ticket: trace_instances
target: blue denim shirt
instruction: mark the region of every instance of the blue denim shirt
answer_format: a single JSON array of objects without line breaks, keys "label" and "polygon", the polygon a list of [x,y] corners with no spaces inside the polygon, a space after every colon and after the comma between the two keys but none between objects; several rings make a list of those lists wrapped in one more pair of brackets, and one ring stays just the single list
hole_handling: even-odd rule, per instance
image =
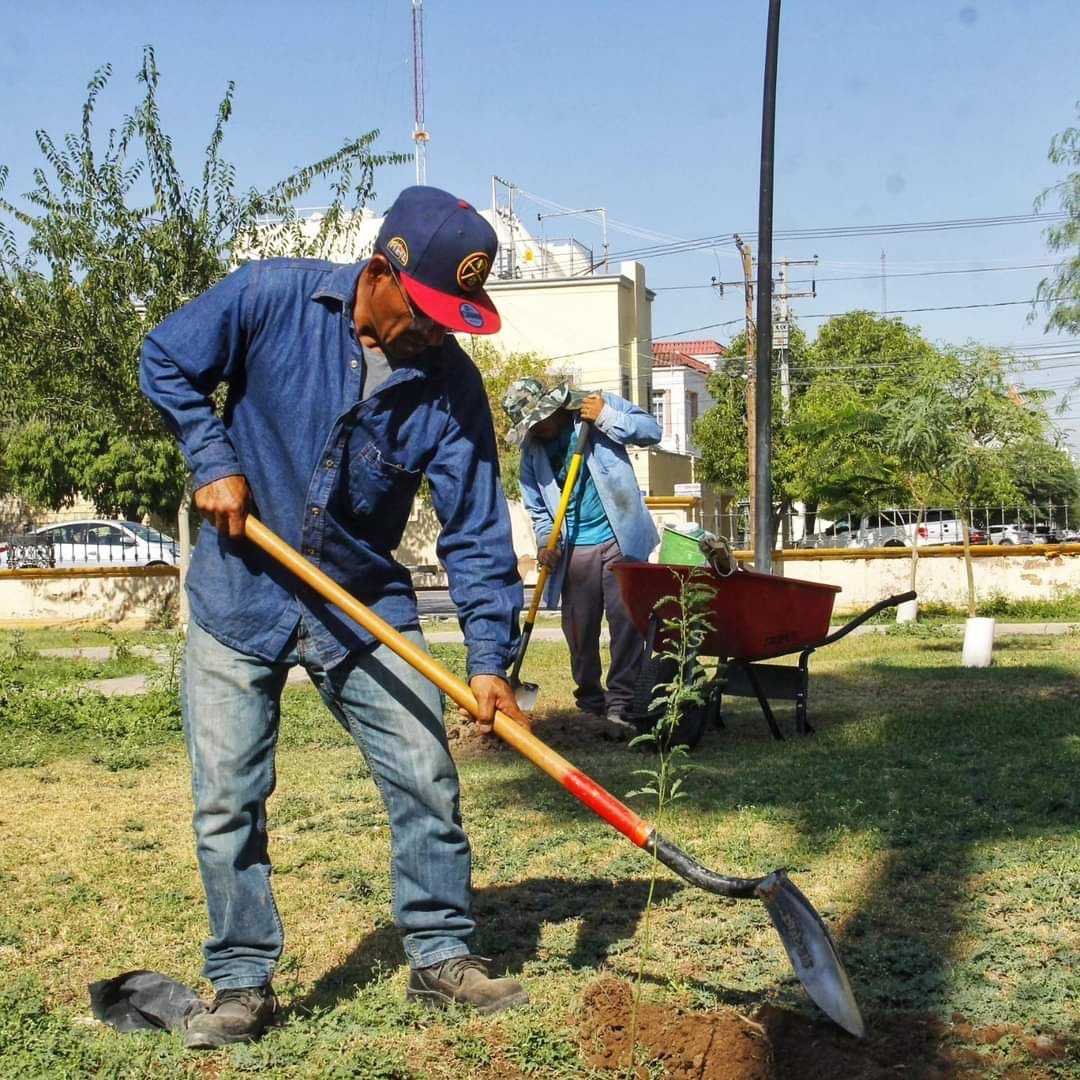
[{"label": "blue denim shirt", "polygon": [[[654,417],[627,400],[606,391],[602,393],[605,404],[594,424],[583,462],[593,480],[623,557],[645,561],[659,541],[657,530],[643,499],[625,445],[648,446],[658,444],[663,434]],[[538,548],[545,546],[551,534],[561,494],[543,443],[529,436],[522,447],[520,475],[523,502],[532,520]],[[561,598],[567,560],[563,558],[550,576],[544,599],[548,606],[555,606]],[[567,548],[565,520],[562,532],[562,548]],[[575,421],[575,430],[580,440],[582,420]]]},{"label": "blue denim shirt", "polygon": [[[366,400],[360,400],[365,365],[351,315],[361,264],[339,265],[317,260],[274,259],[247,264],[164,320],[143,342],[140,384],[180,442],[197,488],[227,475],[245,475],[259,518],[396,629],[417,626],[416,600],[408,571],[394,559],[422,477],[426,477],[442,529],[437,543],[468,648],[468,674],[504,674],[516,647],[522,595],[488,403],[478,369],[452,338],[402,365]],[[230,542],[207,521],[200,530],[187,580],[193,619],[221,642],[266,660],[276,660],[286,647],[302,613],[324,667],[333,667],[372,636],[245,540]],[[229,385],[220,416],[208,397],[221,381]]]}]

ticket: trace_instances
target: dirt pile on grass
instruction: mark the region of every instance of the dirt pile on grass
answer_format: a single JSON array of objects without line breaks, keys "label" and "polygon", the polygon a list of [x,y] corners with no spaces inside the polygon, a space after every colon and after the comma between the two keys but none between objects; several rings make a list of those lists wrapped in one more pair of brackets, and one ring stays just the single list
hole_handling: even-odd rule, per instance
[{"label": "dirt pile on grass", "polygon": [[[676,1006],[642,1003],[637,1015],[637,1060],[661,1064],[666,1080],[884,1080],[901,1074],[926,1080],[981,1080],[991,1072],[1015,1080],[1045,1080],[1062,1075],[1062,1065],[1076,1059],[1077,1045],[1064,1037],[1032,1036],[1016,1025],[974,1027],[956,1015],[951,1025],[926,1016],[906,1015],[875,1021],[865,1040],[858,1041],[827,1021],[815,1022],[802,1015],[770,1006],[763,1007],[751,1018],[732,1010],[694,1012]],[[631,1046],[632,987],[618,979],[608,978],[595,983],[584,995],[584,1017],[580,1029],[582,1053],[592,1068],[626,1070]],[[651,1074],[640,1064],[636,1075],[644,1080]]]},{"label": "dirt pile on grass", "polygon": [[[636,1038],[640,1058],[662,1063],[665,1077],[677,1080],[708,1077],[717,1080],[769,1080],[769,1046],[763,1031],[732,1012],[692,1013],[676,1007],[657,1005],[643,1002],[638,1010]],[[585,1017],[580,1030],[583,1055],[592,1067],[626,1070],[632,1044],[631,1023],[633,992],[629,985],[617,979],[602,979],[584,994]],[[640,1066],[636,1075],[645,1078],[650,1074]]]}]

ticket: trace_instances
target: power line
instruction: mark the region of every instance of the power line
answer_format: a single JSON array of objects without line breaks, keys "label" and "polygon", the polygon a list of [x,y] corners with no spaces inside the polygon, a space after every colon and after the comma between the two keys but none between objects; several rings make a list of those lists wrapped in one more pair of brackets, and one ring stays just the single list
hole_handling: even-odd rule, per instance
[{"label": "power line", "polygon": [[[963,269],[893,273],[884,275],[887,279],[912,278],[951,275],[1055,268],[1059,263],[1041,263],[1015,266],[979,267]],[[831,277],[819,277],[815,279],[816,283],[870,280],[880,280],[881,274],[854,275]],[[716,289],[713,284],[698,284],[661,287],[649,286],[653,292],[689,290]],[[793,281],[789,284],[805,284],[807,281]]]},{"label": "power line", "polygon": [[[1063,211],[1045,214],[1003,215],[987,217],[855,226],[830,226],[774,230],[774,240],[801,240],[888,235],[928,232],[938,232],[1034,223],[1043,224],[1064,220],[1068,217]],[[614,252],[610,258],[639,259],[686,253],[703,249],[731,246],[736,232],[745,239],[757,240],[757,232],[750,230],[733,230],[728,233]]]},{"label": "power line", "polygon": [[[1030,298],[1025,299],[968,304],[932,306],[902,309],[893,309],[880,313],[883,316],[940,311],[976,309],[994,308],[1019,305],[1033,305],[1037,302]],[[850,313],[850,311],[844,312],[799,314],[798,319],[827,319]],[[1039,303],[1047,302],[1040,299]]]}]

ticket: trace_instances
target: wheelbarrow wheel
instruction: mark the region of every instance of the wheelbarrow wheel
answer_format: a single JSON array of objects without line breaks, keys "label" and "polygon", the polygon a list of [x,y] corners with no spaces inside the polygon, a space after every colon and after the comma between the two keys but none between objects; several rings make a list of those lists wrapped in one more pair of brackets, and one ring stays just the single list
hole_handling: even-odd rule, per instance
[{"label": "wheelbarrow wheel", "polygon": [[[656,687],[674,680],[677,672],[677,660],[659,655],[649,655],[643,661],[637,680],[634,693],[626,719],[636,727],[640,733],[650,732],[665,714],[665,702],[652,705],[658,694]],[[678,721],[663,741],[664,750],[681,744],[693,750],[702,739],[706,727],[708,706],[687,701],[682,706]]]}]

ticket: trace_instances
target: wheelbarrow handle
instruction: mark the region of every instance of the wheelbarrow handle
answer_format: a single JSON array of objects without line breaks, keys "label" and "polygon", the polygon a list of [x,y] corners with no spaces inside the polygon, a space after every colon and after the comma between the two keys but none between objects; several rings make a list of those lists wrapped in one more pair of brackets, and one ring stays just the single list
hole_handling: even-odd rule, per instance
[{"label": "wheelbarrow handle", "polygon": [[[570,462],[553,525],[545,550],[551,552],[557,550],[563,524],[582,464],[585,451],[591,432],[591,422],[583,421],[581,431]],[[531,603],[525,618],[521,638],[511,671],[510,682],[512,686],[519,684],[520,671],[525,656],[550,571],[546,565],[542,565],[533,591]]]},{"label": "wheelbarrow handle", "polygon": [[914,591],[909,591],[904,593],[891,596],[877,603],[860,614],[836,631],[817,642],[805,648],[812,650],[835,642],[848,635],[855,629],[882,611],[908,601],[917,599],[918,594]]}]

